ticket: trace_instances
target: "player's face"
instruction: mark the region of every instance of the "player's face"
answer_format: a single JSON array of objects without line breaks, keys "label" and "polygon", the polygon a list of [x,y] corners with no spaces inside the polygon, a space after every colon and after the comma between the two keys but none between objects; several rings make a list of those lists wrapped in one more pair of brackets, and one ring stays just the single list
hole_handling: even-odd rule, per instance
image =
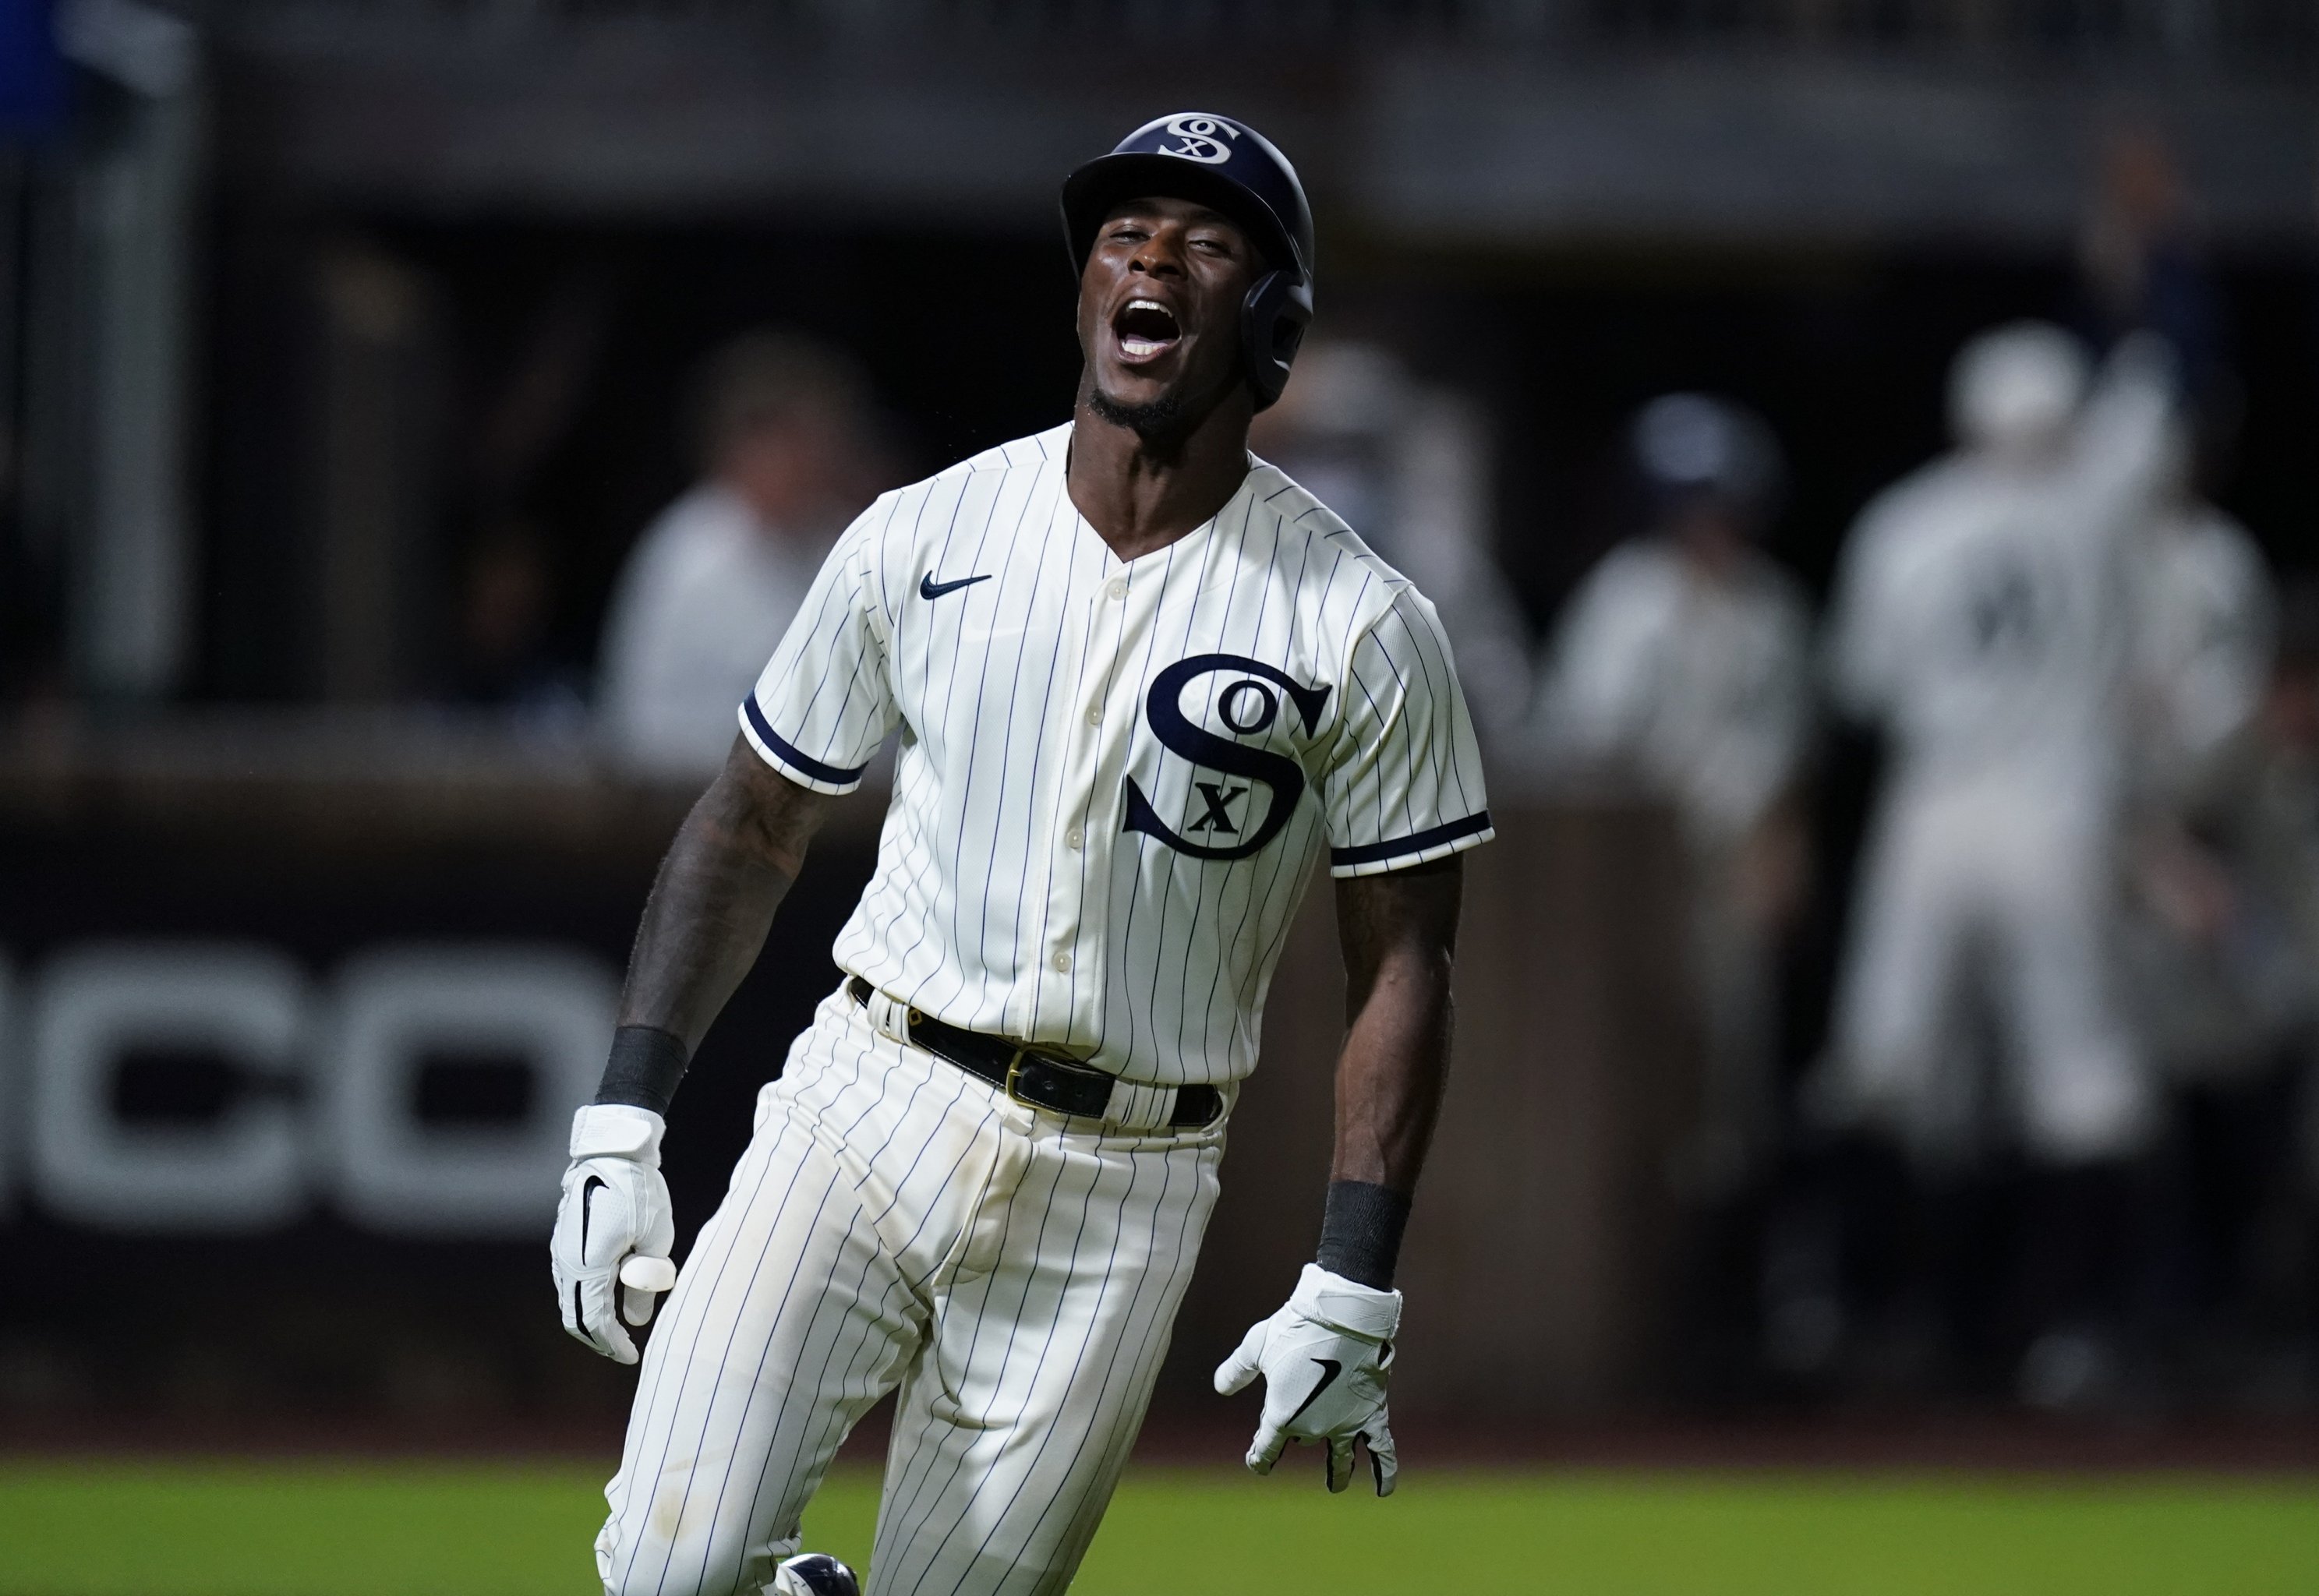
[{"label": "player's face", "polygon": [[1203,408],[1238,379],[1241,305],[1261,264],[1246,235],[1227,218],[1194,202],[1158,197],[1129,202],[1114,209],[1099,229],[1081,280],[1078,331],[1094,385],[1105,398],[1123,408],[1171,401]]}]

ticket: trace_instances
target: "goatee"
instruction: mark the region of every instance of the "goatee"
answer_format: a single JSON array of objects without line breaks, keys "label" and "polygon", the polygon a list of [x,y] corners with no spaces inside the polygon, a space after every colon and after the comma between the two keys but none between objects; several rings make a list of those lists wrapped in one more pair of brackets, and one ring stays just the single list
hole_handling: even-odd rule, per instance
[{"label": "goatee", "polygon": [[1099,387],[1091,387],[1087,401],[1088,408],[1097,418],[1108,423],[1132,430],[1147,442],[1176,435],[1185,429],[1186,407],[1179,393],[1171,392],[1150,401],[1135,404],[1123,403],[1104,393]]}]

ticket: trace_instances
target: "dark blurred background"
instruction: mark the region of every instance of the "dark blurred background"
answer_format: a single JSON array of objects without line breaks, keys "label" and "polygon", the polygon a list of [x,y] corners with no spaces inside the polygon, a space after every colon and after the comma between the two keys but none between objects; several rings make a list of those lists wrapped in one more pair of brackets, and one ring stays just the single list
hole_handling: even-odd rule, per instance
[{"label": "dark blurred background", "polygon": [[[2012,1409],[2310,1417],[2319,1402],[2319,1125],[2301,985],[2246,1067],[2133,1148],[2143,1256],[2100,1310],[2018,1308],[2040,1255],[2008,1220],[2042,1170],[2002,1136],[1938,1171],[1827,1130],[1807,1107],[1852,924],[1856,857],[1891,760],[1876,729],[1821,703],[1813,663],[1756,812],[1787,857],[1782,905],[1748,935],[1759,1128],[1703,1176],[1726,1042],[1694,926],[1713,870],[1674,792],[1557,730],[1557,636],[1583,579],[1672,512],[1634,419],[1658,395],[1710,393],[1769,437],[1777,489],[1709,480],[1811,626],[1863,506],[1950,446],[1949,366],[1972,336],[2026,317],[2057,323],[2096,356],[2136,327],[2167,335],[2185,372],[2200,490],[2260,550],[2266,704],[2319,658],[2306,590],[2319,569],[2319,5],[2303,0],[0,0],[0,1239],[21,1281],[0,1311],[0,1420],[41,1432],[230,1412],[250,1422],[587,1429],[623,1411],[626,1377],[559,1335],[544,1258],[565,1116],[591,1086],[625,943],[659,852],[704,776],[698,754],[634,732],[701,682],[726,741],[735,690],[681,648],[685,582],[775,596],[869,494],[1067,417],[1078,366],[1055,199],[1062,175],[1151,115],[1193,104],[1250,119],[1297,161],[1319,217],[1317,341],[1260,449],[1310,482],[1443,604],[1487,738],[1503,829],[1469,913],[1458,1086],[1420,1212],[1401,1402],[1478,1429],[1555,1415]],[[1306,924],[1288,960],[1161,1413],[1196,1416],[1205,1368],[1308,1249],[1318,1215],[1336,1012],[1326,925]],[[826,950],[870,863],[880,799],[848,805],[684,1091],[669,1155],[682,1235],[705,1218],[745,1134],[748,1099],[835,974]],[[2319,830],[2246,866],[2184,800],[2163,821],[2212,877],[2319,869]],[[2319,950],[2292,933],[2287,981],[2319,985]],[[1511,1390],[1479,1371],[1525,1353]]]}]

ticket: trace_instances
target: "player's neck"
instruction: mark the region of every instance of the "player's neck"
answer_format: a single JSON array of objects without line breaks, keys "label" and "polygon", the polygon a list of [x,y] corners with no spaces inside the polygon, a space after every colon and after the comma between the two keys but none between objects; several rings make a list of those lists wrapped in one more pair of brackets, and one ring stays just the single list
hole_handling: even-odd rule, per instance
[{"label": "player's neck", "polygon": [[1247,438],[1251,409],[1243,388],[1238,387],[1187,428],[1143,433],[1096,414],[1084,392],[1077,407],[1067,472],[1067,488],[1076,508],[1119,559],[1127,562],[1165,547],[1210,520],[1239,489],[1248,472]]}]

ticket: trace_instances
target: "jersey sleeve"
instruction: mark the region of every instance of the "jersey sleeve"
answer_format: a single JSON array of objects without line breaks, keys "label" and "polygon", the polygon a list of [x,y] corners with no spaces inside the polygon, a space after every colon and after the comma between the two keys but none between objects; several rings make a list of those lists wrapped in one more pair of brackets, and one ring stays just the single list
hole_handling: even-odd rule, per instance
[{"label": "jersey sleeve", "polygon": [[1333,757],[1321,785],[1334,877],[1351,877],[1383,872],[1434,860],[1487,841],[1493,835],[1475,737],[1445,636],[1430,604],[1411,588],[1403,588],[1385,612],[1357,639],[1350,652],[1342,685],[1345,695]]},{"label": "jersey sleeve", "polygon": [[888,505],[881,500],[848,529],[825,563],[789,629],[739,710],[742,733],[762,759],[792,780],[818,792],[839,796],[853,791],[898,717],[890,670],[890,634],[878,563]]}]

